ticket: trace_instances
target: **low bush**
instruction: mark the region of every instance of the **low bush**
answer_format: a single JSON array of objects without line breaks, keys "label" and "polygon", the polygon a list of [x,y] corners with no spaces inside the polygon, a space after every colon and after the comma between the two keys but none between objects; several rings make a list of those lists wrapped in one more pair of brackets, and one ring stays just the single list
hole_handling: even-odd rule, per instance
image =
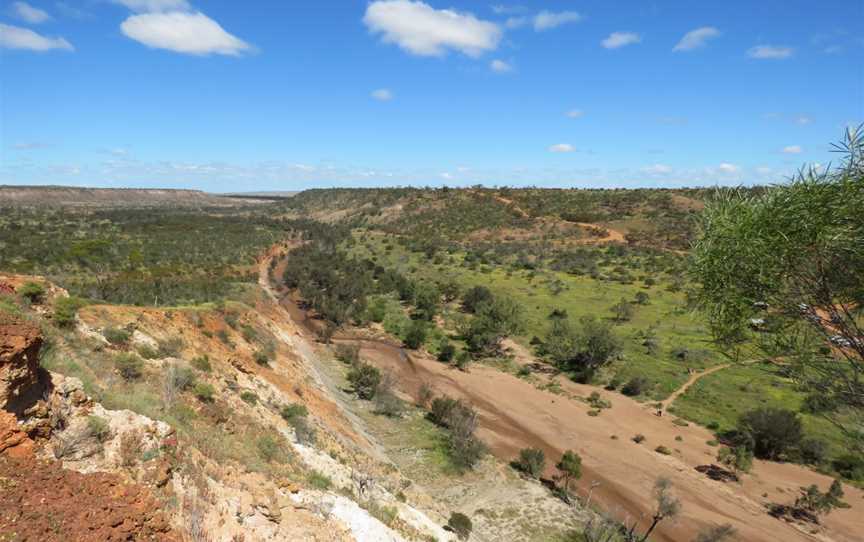
[{"label": "low bush", "polygon": [[512,467],[526,474],[531,477],[536,479],[541,476],[545,467],[545,455],[542,450],[533,448],[521,449],[517,459],[510,463]]},{"label": "low bush", "polygon": [[87,419],[87,429],[90,435],[97,439],[98,441],[103,442],[109,438],[111,431],[108,422],[103,418],[91,414]]},{"label": "low bush", "polygon": [[849,453],[841,456],[832,461],[832,466],[834,470],[846,479],[857,481],[864,481],[864,456]]},{"label": "low bush", "polygon": [[347,378],[353,387],[354,391],[360,399],[369,400],[374,398],[381,381],[381,374],[378,369],[368,364],[360,362],[348,373]]},{"label": "low bush", "polygon": [[632,439],[635,443],[639,444],[645,441],[646,437],[645,436],[641,434],[636,434]]},{"label": "low bush", "polygon": [[134,380],[139,378],[142,376],[143,366],[143,362],[137,355],[130,353],[123,353],[117,355],[114,360],[115,367],[122,378],[128,381]]},{"label": "low bush", "polygon": [[447,525],[449,529],[457,535],[460,540],[466,540],[470,537],[473,527],[472,523],[469,517],[464,514],[457,512],[452,512]]},{"label": "low bush", "polygon": [[655,452],[659,453],[663,455],[671,455],[672,451],[667,447],[662,445],[655,447]]},{"label": "low bush", "polygon": [[40,303],[43,299],[46,292],[44,287],[40,284],[33,282],[26,282],[15,291],[30,302],[36,304]]},{"label": "low bush", "polygon": [[241,400],[250,405],[256,405],[258,402],[258,396],[254,392],[248,391],[243,391],[240,395]]},{"label": "low bush", "polygon": [[213,401],[215,394],[215,390],[213,386],[207,383],[199,382],[194,386],[193,393],[200,401],[209,403]]},{"label": "low bush", "polygon": [[630,379],[621,389],[621,393],[627,396],[634,397],[642,394],[650,388],[651,384],[649,380],[641,376],[637,376]]},{"label": "low bush", "polygon": [[102,333],[105,338],[111,345],[118,346],[126,345],[131,337],[131,333],[125,329],[113,327],[109,327],[104,329]]},{"label": "low bush", "polygon": [[83,300],[75,297],[64,297],[57,299],[54,303],[54,307],[53,322],[59,327],[64,328],[68,328],[73,326],[75,322],[78,310],[87,304]]},{"label": "low bush", "polygon": [[202,372],[206,372],[208,373],[212,371],[212,366],[208,356],[206,355],[196,357],[192,359],[191,364],[194,368]]}]

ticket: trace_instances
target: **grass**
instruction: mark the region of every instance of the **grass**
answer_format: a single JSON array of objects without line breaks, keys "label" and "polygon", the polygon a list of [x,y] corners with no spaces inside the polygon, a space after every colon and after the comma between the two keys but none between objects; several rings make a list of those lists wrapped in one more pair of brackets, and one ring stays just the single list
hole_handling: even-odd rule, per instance
[{"label": "grass", "polygon": [[[624,359],[616,362],[608,372],[607,378],[626,381],[635,376],[643,376],[652,382],[653,386],[643,399],[659,400],[667,397],[688,379],[687,368],[701,370],[722,362],[722,356],[711,348],[709,331],[685,306],[684,293],[666,291],[663,277],[657,277],[657,285],[646,289],[640,281],[630,284],[602,281],[586,276],[577,276],[549,270],[533,271],[515,271],[503,266],[486,266],[473,270],[460,265],[464,254],[454,253],[455,262],[431,265],[422,254],[409,251],[397,243],[393,243],[390,251],[384,250],[389,238],[364,231],[367,236],[366,244],[357,243],[352,250],[359,255],[376,258],[380,264],[408,273],[415,279],[433,281],[446,277],[453,279],[463,288],[481,285],[517,301],[523,309],[525,331],[515,339],[526,347],[533,336],[544,337],[549,331],[549,313],[555,309],[566,310],[570,318],[575,320],[585,316],[611,318],[610,307],[622,299],[633,300],[638,292],[646,292],[650,297],[649,304],[634,306],[634,316],[630,321],[615,326],[615,331],[624,343]],[[388,303],[384,326],[387,331],[400,337],[407,317],[399,310],[398,302],[391,299]],[[649,355],[637,334],[653,328],[658,344],[656,353]],[[442,311],[448,329],[452,329],[457,312],[451,309]],[[692,354],[685,362],[676,358],[672,351],[685,346]],[[435,350],[438,340],[431,336],[427,341],[430,350]],[[554,282],[564,289],[557,294],[549,287]]]},{"label": "grass", "polygon": [[[781,375],[775,366],[768,364],[734,366],[703,377],[677,399],[670,410],[680,417],[697,423],[703,426],[709,426],[721,432],[734,428],[738,419],[744,412],[761,407],[775,407],[799,412],[806,395],[798,391],[793,382]],[[835,457],[845,452],[844,438],[839,429],[820,417],[802,413],[801,417],[807,437],[823,439],[828,446],[828,457]]]}]

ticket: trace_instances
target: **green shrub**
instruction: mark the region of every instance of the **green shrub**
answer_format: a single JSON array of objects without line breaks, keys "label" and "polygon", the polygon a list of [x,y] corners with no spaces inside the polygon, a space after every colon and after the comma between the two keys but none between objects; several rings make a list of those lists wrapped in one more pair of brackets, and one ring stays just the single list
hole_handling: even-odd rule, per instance
[{"label": "green shrub", "polygon": [[367,400],[371,400],[375,395],[381,380],[381,374],[378,369],[368,364],[360,362],[348,374],[347,378],[352,385],[359,398]]},{"label": "green shrub", "polygon": [[545,467],[545,454],[542,450],[533,448],[520,449],[519,458],[511,463],[514,468],[536,479],[541,476]]},{"label": "green shrub", "polygon": [[139,356],[145,359],[149,359],[151,360],[160,358],[160,354],[158,350],[146,344],[141,344],[136,350]]},{"label": "green shrub", "polygon": [[761,459],[776,460],[782,458],[793,448],[800,444],[803,436],[803,428],[802,423],[797,413],[787,410],[775,408],[762,408],[747,412],[740,417],[738,427],[741,434],[749,438],[748,444],[755,456]]},{"label": "green shrub", "polygon": [[131,337],[131,333],[125,329],[113,327],[103,329],[103,335],[108,342],[113,345],[118,346],[127,344]]},{"label": "green shrub", "polygon": [[143,362],[137,355],[130,353],[123,353],[117,355],[114,360],[115,367],[123,379],[129,381],[140,378],[142,376],[143,366]]},{"label": "green shrub", "polygon": [[298,403],[292,403],[292,404],[283,406],[280,412],[282,418],[288,421],[292,420],[296,417],[304,417],[308,415],[308,410],[306,406]]},{"label": "green shrub", "polygon": [[452,512],[447,525],[457,536],[461,540],[466,540],[469,538],[473,528],[470,518],[464,514],[457,512]]},{"label": "green shrub", "polygon": [[241,327],[241,334],[244,339],[247,343],[252,343],[258,340],[258,333],[256,329],[252,326],[248,324],[243,324]]},{"label": "green shrub", "polygon": [[212,371],[212,367],[208,356],[206,355],[198,356],[192,359],[191,364],[194,368],[202,372],[206,372],[208,373]]},{"label": "green shrub", "polygon": [[453,358],[457,349],[455,347],[446,337],[441,339],[438,355],[437,357],[438,361],[446,362],[450,362]]},{"label": "green shrub", "polygon": [[254,351],[253,357],[254,361],[259,365],[265,367],[269,366],[270,358],[267,353],[261,350]]},{"label": "green shrub", "polygon": [[91,414],[87,419],[87,427],[89,434],[101,442],[107,440],[111,432],[108,422],[103,418]]},{"label": "green shrub", "polygon": [[310,487],[318,490],[325,491],[330,489],[332,485],[331,479],[327,476],[323,474],[316,471],[309,472],[307,479]]},{"label": "green shrub", "polygon": [[649,380],[641,376],[637,376],[630,379],[621,389],[621,393],[627,396],[634,397],[642,394],[649,388],[651,384]]},{"label": "green shrub", "polygon": [[53,321],[58,327],[65,328],[71,327],[75,322],[76,316],[79,309],[86,305],[83,300],[75,297],[60,297],[54,303],[54,308]]},{"label": "green shrub", "polygon": [[272,435],[263,435],[256,440],[256,447],[259,457],[265,461],[270,462],[276,461],[281,462],[281,456],[283,452],[281,445]]},{"label": "green shrub", "polygon": [[171,384],[174,389],[185,390],[194,387],[196,380],[196,376],[190,367],[183,365],[173,365],[169,367],[168,376],[171,380]]},{"label": "green shrub", "polygon": [[184,345],[184,341],[179,337],[169,337],[158,341],[158,349],[160,357],[163,358],[171,357],[175,358],[181,355]]},{"label": "green shrub", "polygon": [[349,365],[357,365],[360,361],[359,346],[351,344],[340,344],[335,347],[335,354],[337,359]]},{"label": "green shrub", "polygon": [[667,447],[662,445],[655,447],[655,452],[659,453],[663,455],[670,455],[672,454],[671,450]]},{"label": "green shrub", "polygon": [[419,320],[412,320],[405,335],[404,342],[405,347],[416,350],[422,346],[426,338],[427,332],[427,325],[425,321],[417,319]]},{"label": "green shrub", "polygon": [[214,400],[215,392],[215,388],[208,383],[200,382],[194,386],[193,391],[194,395],[202,402],[211,402]]},{"label": "green shrub", "polygon": [[834,470],[846,479],[857,481],[864,481],[864,456],[849,453],[841,456],[832,461],[832,466]]},{"label": "green shrub", "polygon": [[258,401],[258,396],[254,392],[248,391],[243,391],[240,395],[241,400],[245,402],[250,405],[256,405]]},{"label": "green shrub", "polygon": [[798,452],[800,461],[805,464],[818,466],[824,462],[827,454],[827,444],[822,440],[811,438],[804,438],[798,446]]},{"label": "green shrub", "polygon": [[632,439],[635,443],[639,444],[645,441],[646,437],[645,436],[641,434],[636,434]]},{"label": "green shrub", "polygon": [[36,304],[42,301],[46,292],[45,288],[40,284],[33,282],[26,282],[15,291],[30,302]]}]

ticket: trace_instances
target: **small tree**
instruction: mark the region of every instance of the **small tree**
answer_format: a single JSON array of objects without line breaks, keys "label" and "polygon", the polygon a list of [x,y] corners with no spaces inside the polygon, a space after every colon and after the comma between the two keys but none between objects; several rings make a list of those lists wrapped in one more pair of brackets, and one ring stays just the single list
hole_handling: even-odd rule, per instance
[{"label": "small tree", "polygon": [[519,459],[513,462],[513,466],[517,469],[535,479],[539,478],[542,474],[545,467],[545,455],[542,450],[534,448],[528,448],[520,450]]},{"label": "small tree", "polygon": [[612,307],[612,311],[615,322],[626,322],[632,319],[634,310],[631,303],[623,298],[617,304]]},{"label": "small tree", "polygon": [[661,477],[656,480],[654,487],[654,493],[656,504],[651,523],[641,538],[637,538],[634,532],[636,526],[635,524],[630,527],[628,535],[628,540],[638,540],[641,542],[646,542],[658,524],[664,520],[676,517],[679,513],[681,509],[681,502],[671,494],[672,482],[667,478]]},{"label": "small tree", "polygon": [[720,463],[732,469],[737,475],[744,473],[749,472],[752,466],[753,456],[753,452],[747,446],[740,445],[729,447],[723,447],[718,451],[717,460]]},{"label": "small tree", "polygon": [[450,362],[453,358],[457,349],[455,347],[446,337],[441,339],[439,346],[439,352],[437,358],[439,361],[446,362]]},{"label": "small tree", "polygon": [[124,353],[122,354],[118,354],[115,358],[115,366],[122,378],[128,381],[135,380],[142,376],[143,362],[137,355],[129,353]]},{"label": "small tree", "polygon": [[827,515],[836,508],[847,506],[842,500],[844,494],[841,483],[835,479],[827,492],[822,493],[815,484],[806,488],[802,488],[802,492],[795,502],[795,507],[812,513],[818,517],[820,515]]},{"label": "small tree", "polygon": [[635,302],[640,305],[647,305],[649,301],[649,297],[647,293],[639,291],[635,296]]},{"label": "small tree", "polygon": [[580,479],[582,475],[582,460],[578,453],[571,450],[567,450],[563,454],[560,461],[555,465],[560,473],[560,478],[563,482],[565,492],[570,493],[570,486],[571,482]]}]

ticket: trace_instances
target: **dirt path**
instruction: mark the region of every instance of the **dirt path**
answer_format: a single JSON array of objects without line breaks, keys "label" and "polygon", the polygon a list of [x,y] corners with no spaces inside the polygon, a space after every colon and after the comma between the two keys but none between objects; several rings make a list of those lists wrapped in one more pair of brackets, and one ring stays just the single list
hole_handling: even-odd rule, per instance
[{"label": "dirt path", "polygon": [[[530,382],[485,366],[473,366],[468,374],[413,352],[408,356],[402,348],[385,338],[370,338],[349,340],[360,346],[362,358],[396,377],[400,391],[415,398],[423,384],[431,385],[436,392],[469,401],[481,416],[478,434],[494,455],[507,462],[516,456],[521,448],[534,447],[543,449],[551,465],[568,448],[583,456],[584,474],[580,484],[583,495],[594,481],[600,484],[593,492],[593,499],[620,520],[638,519],[643,526],[652,506],[651,488],[658,475],[670,478],[685,507],[676,523],[662,523],[653,539],[667,542],[690,541],[705,526],[731,522],[739,532],[739,539],[753,542],[830,540],[846,542],[860,541],[864,526],[864,516],[860,512],[864,493],[846,485],[846,500],[853,508],[834,512],[824,520],[827,528],[816,536],[767,515],[765,503],[793,501],[800,486],[815,484],[826,489],[832,479],[796,465],[756,462],[753,471],[740,485],[716,482],[695,471],[696,466],[713,462],[718,450],[705,443],[715,437],[706,429],[696,426],[681,427],[672,423],[671,417],[657,417],[654,410],[622,395],[603,393],[613,406],[596,417],[587,416],[588,404],[538,389]],[[306,313],[288,298],[283,303],[298,329],[311,340]],[[559,378],[558,383],[569,394],[585,396],[598,389]],[[653,451],[660,444],[673,451],[669,456]],[[637,433],[647,437],[641,445],[631,440]],[[545,474],[553,475],[551,466]]]},{"label": "dirt path", "polygon": [[663,411],[667,410],[674,402],[679,397],[685,393],[693,385],[699,380],[704,377],[719,371],[731,367],[730,363],[717,366],[692,374],[686,382],[661,403]]}]

